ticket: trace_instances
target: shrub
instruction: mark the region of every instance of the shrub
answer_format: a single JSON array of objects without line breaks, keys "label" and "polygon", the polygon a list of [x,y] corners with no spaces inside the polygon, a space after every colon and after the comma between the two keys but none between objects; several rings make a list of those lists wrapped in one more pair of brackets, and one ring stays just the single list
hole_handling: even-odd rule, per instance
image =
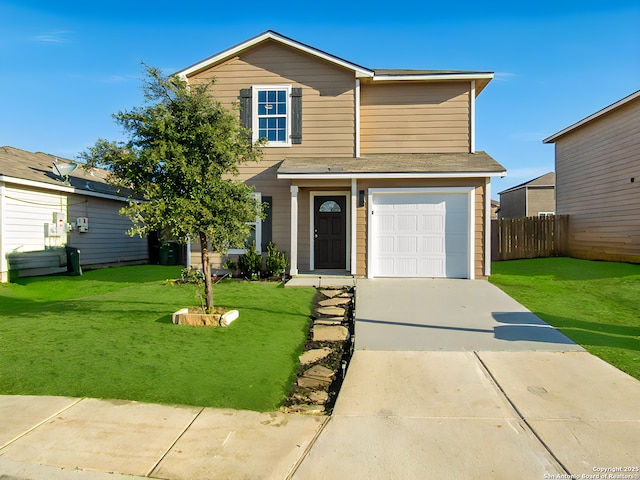
[{"label": "shrub", "polygon": [[247,247],[247,253],[239,257],[238,262],[238,268],[240,271],[241,275],[248,279],[258,279],[262,266],[262,257],[256,250],[256,244],[255,241]]},{"label": "shrub", "polygon": [[200,285],[203,281],[204,277],[202,271],[192,268],[185,268],[181,270],[181,275],[180,282],[186,284],[193,284]]},{"label": "shrub", "polygon": [[271,242],[267,246],[266,270],[265,272],[267,277],[276,276],[283,276],[286,269],[289,265],[289,263],[286,257],[286,252],[282,251],[282,252],[277,249],[275,243]]}]

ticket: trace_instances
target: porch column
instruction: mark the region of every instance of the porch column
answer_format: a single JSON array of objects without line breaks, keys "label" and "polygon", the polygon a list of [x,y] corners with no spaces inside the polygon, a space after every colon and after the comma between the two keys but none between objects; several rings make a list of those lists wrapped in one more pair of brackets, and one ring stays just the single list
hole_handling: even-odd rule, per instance
[{"label": "porch column", "polygon": [[297,258],[298,254],[297,250],[298,244],[298,186],[293,185],[290,186],[291,198],[291,241],[290,250],[291,254],[290,263],[290,275],[294,276],[298,274],[298,269]]},{"label": "porch column", "polygon": [[356,261],[357,257],[356,253],[357,243],[357,202],[358,196],[357,185],[357,181],[354,177],[351,182],[351,207],[350,211],[351,215],[350,223],[351,247],[350,271],[352,275],[356,275]]}]

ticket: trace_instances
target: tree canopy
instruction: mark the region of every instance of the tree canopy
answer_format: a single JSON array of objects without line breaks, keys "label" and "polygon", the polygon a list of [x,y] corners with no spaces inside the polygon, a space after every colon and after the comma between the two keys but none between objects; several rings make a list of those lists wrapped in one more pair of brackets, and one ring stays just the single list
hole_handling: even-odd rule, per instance
[{"label": "tree canopy", "polygon": [[210,88],[214,82],[187,86],[186,81],[176,76],[165,76],[158,69],[145,65],[143,88],[145,101],[142,106],[113,114],[116,123],[123,127],[127,140],[122,142],[100,139],[78,157],[89,166],[100,166],[110,171],[110,181],[114,184],[130,190],[134,198],[120,211],[134,222],[130,234],[145,236],[155,230],[165,237],[185,242],[192,238],[199,238],[202,250],[207,307],[213,309],[208,256],[209,249],[224,253],[231,247],[242,245],[250,233],[250,225],[261,212],[261,207],[252,194],[252,188],[233,178],[238,172],[239,163],[261,160],[259,145],[251,145],[249,132],[241,125],[236,106],[230,110],[212,98]]}]

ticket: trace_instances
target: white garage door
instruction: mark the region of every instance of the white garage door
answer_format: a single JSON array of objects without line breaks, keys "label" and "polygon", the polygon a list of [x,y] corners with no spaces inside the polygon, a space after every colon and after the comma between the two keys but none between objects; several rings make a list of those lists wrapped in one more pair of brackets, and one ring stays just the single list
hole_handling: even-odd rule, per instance
[{"label": "white garage door", "polygon": [[469,197],[467,193],[395,193],[373,193],[372,198],[372,258],[373,276],[382,277],[436,277],[469,278]]}]

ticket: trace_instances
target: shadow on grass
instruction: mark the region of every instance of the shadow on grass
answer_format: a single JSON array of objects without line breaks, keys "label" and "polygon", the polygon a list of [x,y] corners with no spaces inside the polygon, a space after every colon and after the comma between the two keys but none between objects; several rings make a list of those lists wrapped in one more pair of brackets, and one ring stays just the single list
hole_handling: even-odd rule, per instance
[{"label": "shadow on grass", "polygon": [[158,318],[158,319],[155,320],[155,323],[168,324],[172,324],[172,316],[173,315],[169,314]]},{"label": "shadow on grass", "polygon": [[617,348],[623,348],[638,351],[640,351],[640,327],[629,326],[592,322],[540,312],[535,312],[535,314],[581,345],[601,346]]},{"label": "shadow on grass", "polygon": [[16,279],[13,283],[24,286],[42,283],[59,281],[73,283],[81,283],[89,280],[94,281],[114,283],[141,283],[161,281],[169,279],[176,279],[180,277],[181,266],[141,265],[134,265],[132,266],[123,266],[89,270],[85,270],[83,275],[79,276],[70,276],[65,273],[54,274],[45,276],[31,277],[23,277]]}]

